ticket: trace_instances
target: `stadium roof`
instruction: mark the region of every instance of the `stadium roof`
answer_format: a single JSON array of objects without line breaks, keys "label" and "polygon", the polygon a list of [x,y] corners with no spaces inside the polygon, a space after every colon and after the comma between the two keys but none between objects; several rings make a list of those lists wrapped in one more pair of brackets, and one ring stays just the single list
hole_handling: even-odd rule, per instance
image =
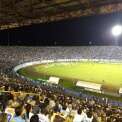
[{"label": "stadium roof", "polygon": [[122,11],[122,0],[0,0],[0,28],[1,30],[4,29],[17,27],[34,24],[35,23],[40,23],[45,22],[56,21],[64,19],[72,18],[76,17],[93,15],[98,14],[103,14],[115,12],[120,11]]}]

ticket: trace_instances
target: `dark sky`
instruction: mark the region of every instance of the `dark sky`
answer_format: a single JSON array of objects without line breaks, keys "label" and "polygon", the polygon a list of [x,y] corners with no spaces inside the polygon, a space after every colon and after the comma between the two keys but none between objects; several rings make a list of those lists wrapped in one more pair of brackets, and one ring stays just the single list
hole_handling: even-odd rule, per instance
[{"label": "dark sky", "polygon": [[48,46],[53,45],[99,45],[122,45],[122,37],[121,35],[118,39],[112,36],[111,31],[112,26],[116,25],[117,24],[122,24],[122,13],[112,13],[114,14],[102,15],[98,15],[86,17],[82,17],[73,19],[60,21],[56,22],[40,24],[13,29],[8,30],[0,31],[0,45],[10,45],[37,45],[35,46],[44,45]]}]

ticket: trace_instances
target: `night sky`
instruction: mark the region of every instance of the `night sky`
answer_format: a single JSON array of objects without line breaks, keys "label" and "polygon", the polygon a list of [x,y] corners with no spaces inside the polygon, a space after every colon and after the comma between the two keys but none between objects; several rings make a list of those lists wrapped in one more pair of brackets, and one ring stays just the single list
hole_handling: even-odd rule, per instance
[{"label": "night sky", "polygon": [[56,22],[46,23],[42,24],[38,24],[24,27],[11,29],[7,30],[0,31],[0,45],[20,45],[39,46],[52,46],[57,45],[57,46],[61,45],[65,46],[70,45],[68,46],[79,45],[122,45],[122,36],[118,37],[120,38],[115,38],[111,33],[111,29],[114,25],[118,24],[122,24],[122,13],[112,13],[114,14],[103,15],[99,15],[84,17],[77,18],[68,20],[64,20]]}]

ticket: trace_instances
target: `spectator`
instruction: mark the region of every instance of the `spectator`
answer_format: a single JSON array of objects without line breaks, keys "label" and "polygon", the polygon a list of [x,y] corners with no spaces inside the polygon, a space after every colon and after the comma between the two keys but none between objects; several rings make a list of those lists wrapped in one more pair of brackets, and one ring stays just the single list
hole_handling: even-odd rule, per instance
[{"label": "spectator", "polygon": [[85,118],[84,117],[82,114],[82,111],[79,107],[79,111],[78,109],[77,114],[74,115],[74,117],[73,122],[80,122],[84,121]]},{"label": "spectator", "polygon": [[42,110],[41,108],[41,113],[38,114],[39,118],[39,121],[42,122],[49,122],[48,114],[47,110],[43,108]]},{"label": "spectator", "polygon": [[0,113],[0,122],[8,122],[7,118],[7,114],[5,113]]},{"label": "spectator", "polygon": [[23,112],[23,107],[21,106],[17,107],[15,109],[15,115],[11,121],[12,122],[24,122],[26,121],[22,118]]},{"label": "spectator", "polygon": [[39,122],[39,118],[38,115],[33,115],[30,120],[30,122]]},{"label": "spectator", "polygon": [[24,115],[24,120],[25,118],[26,122],[30,122],[30,119],[33,115],[32,111],[31,113],[32,109],[32,106],[29,104],[28,103],[25,107],[25,111],[26,111]]}]

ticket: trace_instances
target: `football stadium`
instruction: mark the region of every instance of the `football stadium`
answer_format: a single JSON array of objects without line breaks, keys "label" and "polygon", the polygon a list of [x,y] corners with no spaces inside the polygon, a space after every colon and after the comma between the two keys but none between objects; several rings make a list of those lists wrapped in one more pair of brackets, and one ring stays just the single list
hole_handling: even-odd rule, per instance
[{"label": "football stadium", "polygon": [[[63,82],[65,83],[61,84],[69,88],[72,87],[74,82],[79,80],[90,82],[98,83],[109,88],[109,89],[112,88],[112,89],[115,93],[114,88],[118,88],[122,87],[121,79],[122,79],[121,73],[122,69],[122,63],[120,62],[114,61],[113,62],[102,60],[104,61],[96,60],[91,60],[90,62],[90,59],[85,61],[85,60],[80,61],[76,59],[72,59],[60,60],[60,59],[57,61],[50,60],[48,61],[42,61],[42,65],[40,61],[40,64],[30,66],[23,68],[19,71],[18,72],[22,75],[31,79],[36,80],[42,79],[43,80],[48,80],[50,76],[55,76],[65,81]],[[72,80],[73,82],[71,82]],[[69,81],[66,81],[67,80]]]},{"label": "football stadium", "polygon": [[122,0],[20,0],[0,0],[0,122],[122,122]]}]

